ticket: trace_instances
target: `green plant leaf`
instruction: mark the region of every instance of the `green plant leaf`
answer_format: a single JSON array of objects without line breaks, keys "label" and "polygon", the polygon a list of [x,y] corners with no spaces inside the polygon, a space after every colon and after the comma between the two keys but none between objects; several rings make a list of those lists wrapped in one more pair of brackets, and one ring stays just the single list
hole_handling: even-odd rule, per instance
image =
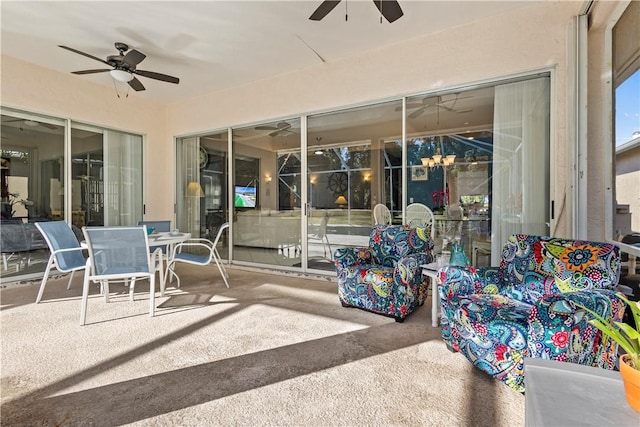
[{"label": "green plant leaf", "polygon": [[[633,360],[637,360],[640,356],[640,332],[637,331],[640,324],[640,306],[628,300],[621,292],[616,295],[629,306],[630,306],[633,314],[636,327],[635,329],[623,322],[616,322],[612,324],[597,313],[578,302],[574,302],[575,305],[583,309],[595,318],[588,321],[593,325],[603,333],[618,343],[626,353],[630,355]],[[636,369],[640,369],[636,363]]]}]

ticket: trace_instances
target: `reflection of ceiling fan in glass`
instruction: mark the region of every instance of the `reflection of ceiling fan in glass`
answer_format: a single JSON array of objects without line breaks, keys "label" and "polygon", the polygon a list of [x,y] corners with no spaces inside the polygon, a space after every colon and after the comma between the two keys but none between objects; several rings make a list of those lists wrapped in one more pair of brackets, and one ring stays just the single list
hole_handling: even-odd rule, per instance
[{"label": "reflection of ceiling fan in glass", "polygon": [[296,133],[291,129],[292,125],[285,121],[281,121],[276,124],[276,126],[267,126],[269,125],[257,126],[254,128],[257,130],[266,130],[271,131],[268,135],[274,137],[277,136],[283,136],[292,135]]},{"label": "reflection of ceiling fan in glass", "polygon": [[[408,117],[414,119],[425,113],[428,107],[434,107],[441,108],[447,111],[457,113],[466,113],[474,110],[470,108],[466,108],[456,109],[457,101],[472,98],[472,96],[466,96],[460,97],[458,92],[454,97],[447,99],[443,99],[443,96],[431,97],[426,97],[421,100],[409,101],[406,106],[407,110],[414,110],[408,114]],[[395,111],[401,111],[403,107],[399,106]]]},{"label": "reflection of ceiling fan in glass", "polygon": [[2,116],[2,124],[15,123],[14,127],[18,127],[22,130],[24,130],[24,127],[29,128],[44,127],[48,129],[57,129],[62,127],[51,124],[27,119],[16,118],[9,116]]}]

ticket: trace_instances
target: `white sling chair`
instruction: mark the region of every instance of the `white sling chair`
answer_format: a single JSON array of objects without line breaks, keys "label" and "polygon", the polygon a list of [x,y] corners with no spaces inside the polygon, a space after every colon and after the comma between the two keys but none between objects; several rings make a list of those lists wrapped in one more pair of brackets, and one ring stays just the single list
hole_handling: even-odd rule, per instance
[{"label": "white sling chair", "polygon": [[177,244],[173,252],[173,256],[169,260],[167,268],[167,273],[170,283],[175,276],[177,280],[177,286],[180,287],[180,279],[174,270],[175,262],[180,262],[197,265],[208,265],[213,260],[221,274],[227,288],[229,288],[229,284],[228,280],[229,276],[224,265],[221,257],[217,249],[217,245],[225,229],[229,228],[229,223],[223,223],[220,227],[213,243],[209,239],[198,238],[194,238],[184,242]]}]

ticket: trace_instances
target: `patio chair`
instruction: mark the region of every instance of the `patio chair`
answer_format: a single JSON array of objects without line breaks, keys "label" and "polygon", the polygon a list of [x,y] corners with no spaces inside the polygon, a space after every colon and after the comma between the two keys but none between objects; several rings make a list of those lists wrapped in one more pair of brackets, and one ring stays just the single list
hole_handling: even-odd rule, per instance
[{"label": "patio chair", "polygon": [[419,227],[424,228],[428,228],[432,239],[434,238],[434,217],[433,213],[426,205],[419,203],[412,203],[407,206],[406,211],[406,225],[410,228],[415,228]]},{"label": "patio chair", "polygon": [[325,215],[322,219],[317,229],[315,234],[308,235],[308,242],[318,241],[322,242],[323,248],[324,258],[327,258],[327,248],[328,246],[330,256],[332,254],[332,250],[328,239],[327,232],[327,227],[329,216]]},{"label": "patio chair", "polygon": [[54,268],[63,273],[71,273],[67,285],[69,291],[74,272],[85,268],[86,260],[83,254],[83,249],[80,245],[73,231],[65,221],[51,221],[47,222],[37,222],[34,224],[43,237],[50,251],[50,255],[35,303],[40,303],[51,269]]},{"label": "patio chair", "polygon": [[430,263],[434,260],[432,252],[434,244],[426,228],[415,228],[409,229],[402,225],[373,225],[370,235],[368,247],[347,247],[336,249],[334,256],[337,276],[339,300],[344,307],[354,307],[395,318],[397,322],[403,322],[407,316],[426,300],[429,281],[422,274],[422,265]]},{"label": "patio chair", "polygon": [[229,288],[228,275],[217,247],[223,233],[229,226],[228,222],[221,225],[214,241],[202,238],[193,238],[181,243],[178,243],[174,249],[171,257],[168,262],[167,273],[170,283],[174,276],[177,280],[177,287],[180,287],[180,279],[174,270],[176,262],[180,262],[195,265],[209,265],[213,259],[221,274],[227,288]]},{"label": "patio chair", "polygon": [[[171,220],[157,220],[155,221],[139,221],[137,226],[144,226],[148,228],[153,228],[153,233],[165,233],[171,231]],[[160,248],[162,251],[162,256],[164,261],[167,262],[170,254],[170,245],[151,245],[150,248],[150,253],[153,253],[156,249]],[[159,267],[159,271],[164,271],[164,267],[162,262]]]},{"label": "patio chair", "polygon": [[382,204],[376,204],[373,210],[374,225],[390,225],[392,222],[392,218],[391,213],[389,209],[386,205]]},{"label": "patio chair", "polygon": [[477,367],[517,391],[525,392],[524,359],[530,357],[575,363],[612,370],[617,360],[617,344],[588,323],[589,317],[582,306],[593,310],[609,322],[622,321],[625,305],[616,292],[620,269],[619,247],[608,243],[521,234],[516,234],[509,237],[502,251],[500,266],[484,267],[443,267],[439,272],[441,284],[438,288],[442,308],[441,333],[447,347],[463,355]]},{"label": "patio chair", "polygon": [[[154,317],[155,311],[155,272],[161,262],[161,250],[158,249],[152,253],[149,252],[149,245],[145,227],[83,227],[83,231],[87,245],[89,254],[85,270],[80,321],[80,325],[84,325],[86,321],[86,313],[90,282],[100,283],[105,298],[105,302],[109,303],[109,282],[129,282],[131,299],[133,299],[135,282],[139,279],[148,279],[150,283],[149,293],[150,299],[149,314]],[[164,282],[161,277],[160,284],[162,294],[164,291]]]},{"label": "patio chair", "polygon": [[5,272],[9,270],[9,262],[12,258],[16,257],[16,271],[20,270],[23,261],[27,263],[29,247],[29,240],[26,234],[24,224],[19,220],[3,220],[0,226],[0,250],[2,254],[2,261]]}]

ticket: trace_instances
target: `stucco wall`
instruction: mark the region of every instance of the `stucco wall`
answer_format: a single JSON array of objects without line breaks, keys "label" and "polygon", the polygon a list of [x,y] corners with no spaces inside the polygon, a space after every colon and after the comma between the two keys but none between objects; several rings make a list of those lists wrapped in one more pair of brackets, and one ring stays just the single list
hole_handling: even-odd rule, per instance
[{"label": "stucco wall", "polygon": [[[548,1],[540,5],[524,8],[499,16],[339,61],[329,63],[167,106],[142,100],[133,95],[125,99],[116,98],[113,89],[89,83],[68,74],[54,72],[2,56],[2,105],[28,110],[143,134],[146,138],[145,165],[147,219],[173,218],[174,160],[173,137],[284,117],[327,110],[436,89],[452,88],[539,70],[553,70],[552,92],[553,110],[552,121],[555,167],[552,173],[555,184],[553,198],[560,201],[566,192],[568,163],[566,157],[566,70],[567,26],[572,16],[578,13],[583,1]],[[589,159],[590,187],[601,185],[603,169],[599,164],[603,148],[598,141],[603,131],[602,122],[607,119],[601,94],[589,98],[590,155]],[[602,191],[596,191],[590,201],[590,232],[603,224],[605,199]],[[601,55],[604,32],[598,32],[597,28],[588,40],[594,51],[590,57],[590,76],[606,70],[606,64],[591,64],[593,55]],[[605,22],[618,2],[597,2],[598,21]],[[590,93],[601,91],[602,79],[595,78],[589,82]],[[566,235],[566,225],[561,222],[556,229],[556,235]],[[594,230],[594,238],[604,235]]]}]

